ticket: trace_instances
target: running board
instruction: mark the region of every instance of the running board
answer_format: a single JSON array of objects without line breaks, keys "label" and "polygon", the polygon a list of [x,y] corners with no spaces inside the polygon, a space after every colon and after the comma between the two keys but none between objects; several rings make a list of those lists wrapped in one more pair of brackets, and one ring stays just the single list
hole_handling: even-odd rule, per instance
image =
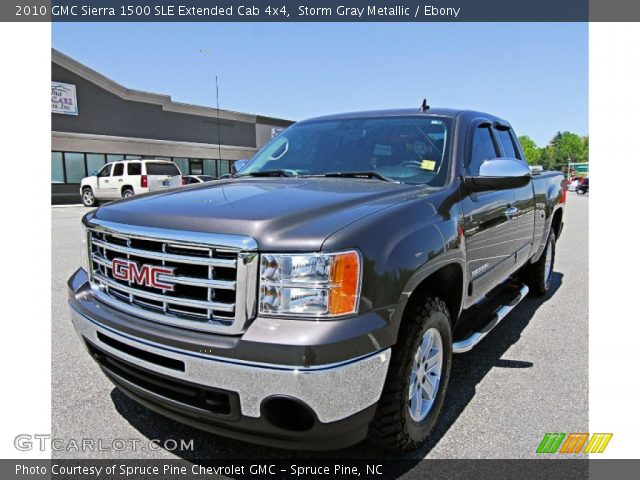
[{"label": "running board", "polygon": [[507,305],[502,305],[495,310],[493,319],[484,327],[479,331],[474,332],[468,335],[465,339],[454,342],[452,346],[452,350],[454,354],[467,352],[473,348],[501,322],[529,293],[529,288],[524,284],[520,287],[519,294]]}]

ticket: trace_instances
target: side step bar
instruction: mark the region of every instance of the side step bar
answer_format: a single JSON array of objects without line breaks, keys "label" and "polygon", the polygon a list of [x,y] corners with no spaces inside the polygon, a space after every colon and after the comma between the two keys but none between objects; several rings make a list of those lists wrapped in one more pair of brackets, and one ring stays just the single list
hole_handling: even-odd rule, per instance
[{"label": "side step bar", "polygon": [[452,348],[454,354],[467,352],[473,348],[501,322],[529,293],[529,288],[523,284],[520,288],[519,294],[507,305],[502,305],[495,310],[493,318],[488,324],[479,331],[472,333],[464,339],[453,343]]}]

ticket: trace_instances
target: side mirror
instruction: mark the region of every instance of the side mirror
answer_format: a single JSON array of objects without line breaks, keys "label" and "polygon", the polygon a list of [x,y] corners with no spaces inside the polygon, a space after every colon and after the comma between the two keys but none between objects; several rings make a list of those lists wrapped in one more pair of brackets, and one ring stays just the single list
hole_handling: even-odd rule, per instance
[{"label": "side mirror", "polygon": [[99,171],[95,171],[91,172],[89,176],[97,176],[98,172]]},{"label": "side mirror", "polygon": [[235,174],[242,170],[249,162],[251,160],[245,159],[241,159],[235,161],[232,166],[232,173]]},{"label": "side mirror", "polygon": [[466,176],[464,180],[467,187],[473,191],[482,191],[499,190],[519,188],[527,185],[531,180],[531,171],[528,165],[524,162],[520,160],[512,158],[499,158],[484,161],[480,166],[478,176]]}]

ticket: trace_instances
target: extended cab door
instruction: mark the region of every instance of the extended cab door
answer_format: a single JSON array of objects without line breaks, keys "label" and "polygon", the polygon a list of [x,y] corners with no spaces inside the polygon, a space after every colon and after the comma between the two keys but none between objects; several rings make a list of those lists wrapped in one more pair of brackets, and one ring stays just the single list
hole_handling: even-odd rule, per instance
[{"label": "extended cab door", "polygon": [[[536,212],[533,185],[533,180],[528,185],[513,190],[514,195],[513,212],[512,222],[514,223],[515,232],[514,237],[514,250],[516,254],[515,263],[515,267],[519,268],[530,258],[533,240],[535,225],[535,214]],[[496,124],[494,129],[503,157],[512,158],[516,158],[524,161],[518,141],[513,130],[509,125],[503,124]]]},{"label": "extended cab door", "polygon": [[[512,211],[516,198],[513,189],[477,192],[471,192],[463,187],[462,196],[463,219],[464,228],[470,303],[474,302],[507,278],[514,268],[514,244],[515,224],[512,220]],[[488,121],[478,120],[470,124],[466,145],[465,166],[467,175],[477,175],[482,162],[500,157],[501,153],[491,125]]]}]

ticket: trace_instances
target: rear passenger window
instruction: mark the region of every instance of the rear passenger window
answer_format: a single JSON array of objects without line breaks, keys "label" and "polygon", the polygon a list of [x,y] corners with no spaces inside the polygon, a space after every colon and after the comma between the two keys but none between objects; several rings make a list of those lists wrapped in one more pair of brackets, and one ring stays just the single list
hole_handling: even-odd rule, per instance
[{"label": "rear passenger window", "polygon": [[471,175],[478,175],[480,164],[486,160],[494,159],[498,156],[489,126],[481,126],[476,128],[473,138],[473,142],[469,167]]},{"label": "rear passenger window", "polygon": [[127,166],[127,174],[130,175],[141,175],[141,163],[129,163]]},{"label": "rear passenger window", "polygon": [[118,163],[114,165],[112,176],[122,176],[124,171],[124,164],[120,163]]},{"label": "rear passenger window", "polygon": [[496,131],[498,139],[502,147],[505,157],[512,158],[520,158],[515,148],[513,140],[510,129],[497,129]]}]

